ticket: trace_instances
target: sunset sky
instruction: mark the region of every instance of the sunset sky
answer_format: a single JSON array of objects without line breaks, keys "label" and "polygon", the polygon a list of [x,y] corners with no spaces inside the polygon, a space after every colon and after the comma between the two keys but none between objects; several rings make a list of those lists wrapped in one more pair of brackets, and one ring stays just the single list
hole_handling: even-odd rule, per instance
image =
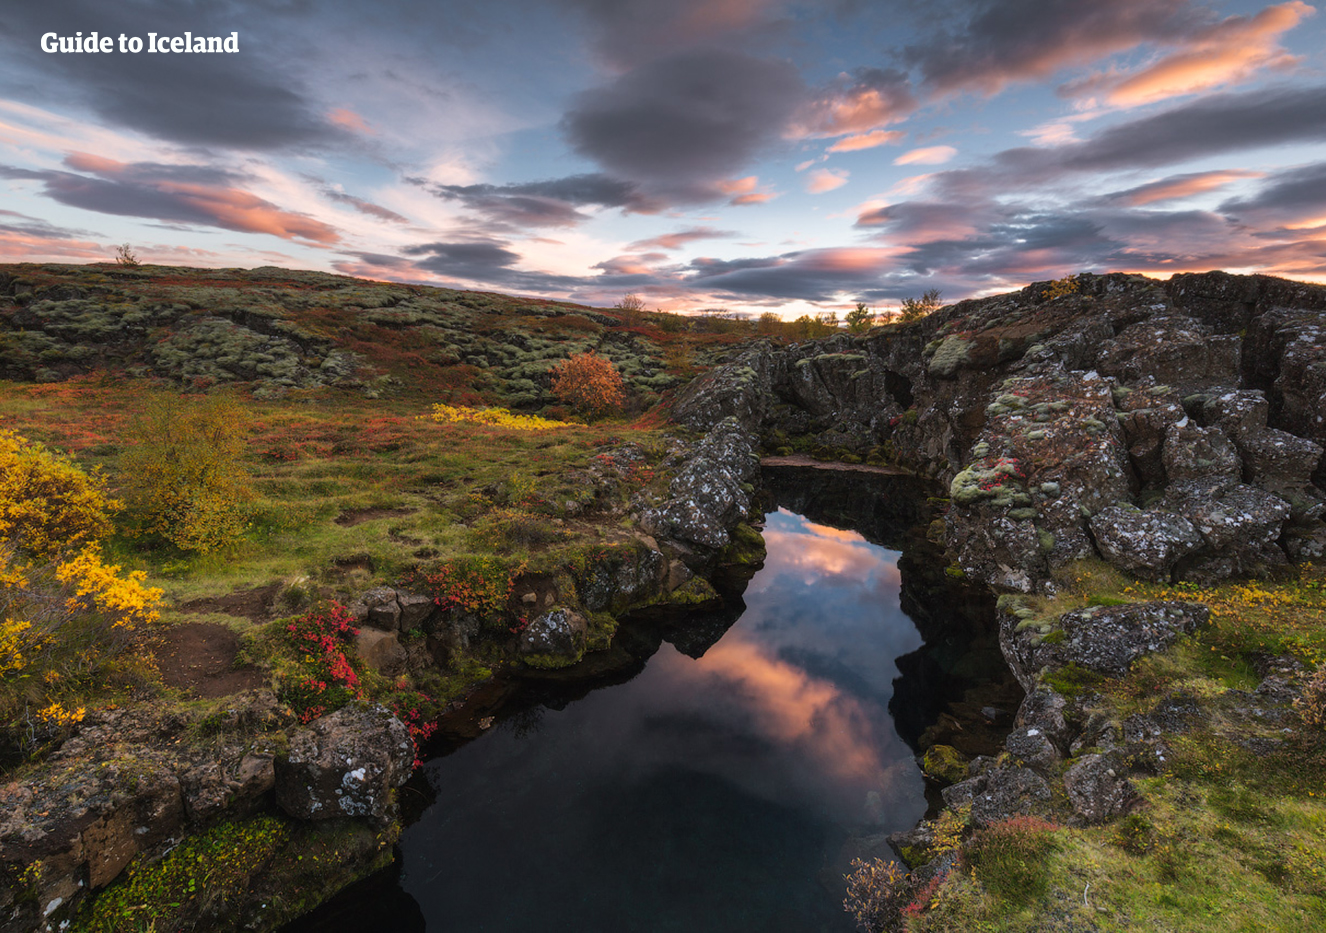
[{"label": "sunset sky", "polygon": [[[145,262],[205,266],[283,266],[611,305],[629,291],[666,310],[845,311],[858,299],[883,309],[935,287],[950,301],[1082,271],[1132,271],[1158,276],[1217,268],[1326,281],[1326,17],[1301,0],[1273,4],[1176,0],[411,0],[366,3],[271,0],[189,3],[172,0],[11,0],[0,8],[0,261],[104,262],[126,241]],[[239,35],[238,54],[45,54],[42,34],[120,36]]]}]

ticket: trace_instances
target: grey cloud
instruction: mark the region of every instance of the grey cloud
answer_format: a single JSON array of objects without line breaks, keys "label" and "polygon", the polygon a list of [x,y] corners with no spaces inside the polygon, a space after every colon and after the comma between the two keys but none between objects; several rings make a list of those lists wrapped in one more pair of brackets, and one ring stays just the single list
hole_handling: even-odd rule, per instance
[{"label": "grey cloud", "polygon": [[101,235],[87,230],[57,227],[44,220],[8,210],[0,209],[0,232],[4,232],[41,239],[57,239],[61,240],[94,237]]},{"label": "grey cloud", "polygon": [[322,191],[323,195],[336,202],[348,205],[362,213],[382,220],[399,223],[408,223],[408,219],[397,213],[374,203],[345,193],[329,187],[324,187]]},{"label": "grey cloud", "polygon": [[966,90],[994,93],[1010,82],[1048,76],[1066,65],[1077,65],[1150,41],[1173,41],[1189,35],[1212,20],[1210,13],[1187,0],[975,0],[957,5],[955,12],[968,18],[957,31],[938,30],[930,40],[907,48],[905,57],[910,64],[919,68],[928,87],[941,93]]},{"label": "grey cloud", "polygon": [[563,120],[563,128],[574,150],[596,161],[613,175],[634,181],[679,200],[700,200],[717,195],[714,183],[739,171],[762,148],[777,139],[806,93],[796,68],[787,62],[756,58],[735,52],[702,49],[646,64],[625,74],[609,86],[582,93]]},{"label": "grey cloud", "polygon": [[634,184],[597,173],[592,173],[533,182],[498,185],[489,184],[425,186],[436,196],[461,202],[464,206],[512,229],[530,226],[572,226],[589,218],[575,209],[579,206],[592,205],[623,208],[629,211],[650,212],[659,208],[659,203],[642,194]]},{"label": "grey cloud", "polygon": [[697,227],[661,235],[632,243],[628,248],[634,251],[654,249],[676,250],[689,243],[705,239],[726,238],[737,235],[734,231],[717,230],[709,227]]},{"label": "grey cloud", "polygon": [[[132,4],[110,4],[88,0],[53,0],[39,4],[27,3],[7,4],[0,27],[0,54],[28,81],[32,98],[65,104],[71,100],[82,102],[110,122],[165,139],[190,145],[269,149],[344,141],[347,137],[326,122],[294,76],[265,44],[265,36],[282,36],[287,26],[272,9],[240,4],[213,5],[149,0]],[[114,36],[124,33],[145,38],[148,31],[164,35],[229,35],[233,30],[241,33],[239,54],[43,54],[37,40],[48,31],[65,35],[79,29]]]},{"label": "grey cloud", "polygon": [[402,250],[405,255],[416,258],[411,261],[412,267],[443,276],[528,291],[549,290],[561,290],[585,284],[585,280],[577,277],[519,270],[512,268],[521,258],[520,254],[508,248],[509,244],[499,240],[473,240],[453,242],[436,242],[416,245]]},{"label": "grey cloud", "polygon": [[673,54],[698,45],[711,44],[721,39],[725,47],[732,47],[744,38],[755,39],[774,28],[782,0],[585,0],[564,0],[565,4],[584,13],[592,30],[594,46],[600,57],[620,68],[636,67],[644,60]]},{"label": "grey cloud", "polygon": [[1291,221],[1301,219],[1306,211],[1320,217],[1326,210],[1326,161],[1308,166],[1286,170],[1272,175],[1255,196],[1228,200],[1220,205],[1220,211],[1240,219],[1252,216],[1265,220]]}]

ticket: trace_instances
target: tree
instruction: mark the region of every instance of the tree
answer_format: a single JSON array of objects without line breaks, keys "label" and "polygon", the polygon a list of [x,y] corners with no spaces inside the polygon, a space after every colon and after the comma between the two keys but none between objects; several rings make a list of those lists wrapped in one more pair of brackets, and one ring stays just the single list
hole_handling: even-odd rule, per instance
[{"label": "tree", "polygon": [[941,307],[941,292],[937,289],[930,289],[923,293],[922,297],[918,299],[909,297],[902,300],[899,317],[902,322],[909,322],[919,320]]},{"label": "tree", "polygon": [[254,494],[242,462],[247,432],[241,408],[230,399],[220,395],[188,402],[175,395],[161,395],[152,400],[129,430],[130,447],[123,460],[131,514],[139,523],[141,533],[158,535],[183,550],[203,553],[219,549],[239,541],[247,526]]},{"label": "tree", "polygon": [[757,333],[767,336],[775,336],[781,334],[784,329],[784,323],[781,317],[777,313],[770,311],[761,313],[756,321],[756,329]]},{"label": "tree", "polygon": [[625,386],[622,378],[611,361],[599,356],[593,350],[571,357],[553,367],[552,391],[556,397],[578,411],[596,417],[620,410],[625,403]]},{"label": "tree", "polygon": [[615,309],[631,312],[641,312],[645,310],[646,306],[645,301],[637,295],[633,293],[628,293],[614,305]]},{"label": "tree", "polygon": [[875,317],[875,313],[869,309],[865,302],[857,302],[855,308],[846,315],[846,322],[851,333],[860,333],[869,329],[873,324]]},{"label": "tree", "polygon": [[116,247],[116,264],[123,266],[136,267],[141,264],[130,244],[125,243]]}]

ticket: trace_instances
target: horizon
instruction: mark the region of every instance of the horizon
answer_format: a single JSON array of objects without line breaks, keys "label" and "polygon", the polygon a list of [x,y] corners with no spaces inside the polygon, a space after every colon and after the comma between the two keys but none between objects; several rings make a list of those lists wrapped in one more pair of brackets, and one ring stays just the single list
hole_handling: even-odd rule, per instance
[{"label": "horizon", "polygon": [[[860,300],[881,312],[936,288],[947,304],[1082,272],[1133,272],[1157,278],[1216,269],[1326,283],[1326,23],[1311,4],[1117,0],[1085,5],[1062,0],[903,0],[880,8],[847,0],[635,0],[424,4],[406,0],[365,11],[345,2],[302,8],[240,1],[223,9],[189,9],[160,0],[110,8],[71,0],[0,13],[0,174],[7,194],[0,212],[0,262],[112,263],[116,246],[128,242],[144,264],[210,268],[299,267],[386,281],[609,305],[632,293],[659,310],[842,314]],[[121,38],[236,37],[236,52],[129,52]],[[43,52],[42,38],[97,31],[98,52]]]}]

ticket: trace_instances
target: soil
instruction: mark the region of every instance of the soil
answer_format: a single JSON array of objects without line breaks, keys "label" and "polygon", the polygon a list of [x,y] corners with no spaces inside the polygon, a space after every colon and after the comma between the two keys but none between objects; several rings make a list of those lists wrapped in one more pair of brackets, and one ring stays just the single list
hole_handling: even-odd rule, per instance
[{"label": "soil", "polygon": [[269,619],[273,605],[282,588],[282,583],[278,581],[262,587],[232,593],[224,596],[203,598],[192,600],[180,606],[179,611],[189,613],[218,613],[246,618],[256,623],[262,623]]},{"label": "soil", "polygon": [[252,667],[234,668],[234,662],[239,649],[237,634],[224,626],[208,623],[185,623],[160,632],[154,648],[155,657],[164,682],[171,687],[186,690],[201,698],[216,698],[267,685],[268,679],[264,672]]},{"label": "soil", "polygon": [[364,508],[343,511],[335,520],[335,524],[346,527],[381,518],[390,517],[400,517],[413,514],[418,510],[411,508]]}]

